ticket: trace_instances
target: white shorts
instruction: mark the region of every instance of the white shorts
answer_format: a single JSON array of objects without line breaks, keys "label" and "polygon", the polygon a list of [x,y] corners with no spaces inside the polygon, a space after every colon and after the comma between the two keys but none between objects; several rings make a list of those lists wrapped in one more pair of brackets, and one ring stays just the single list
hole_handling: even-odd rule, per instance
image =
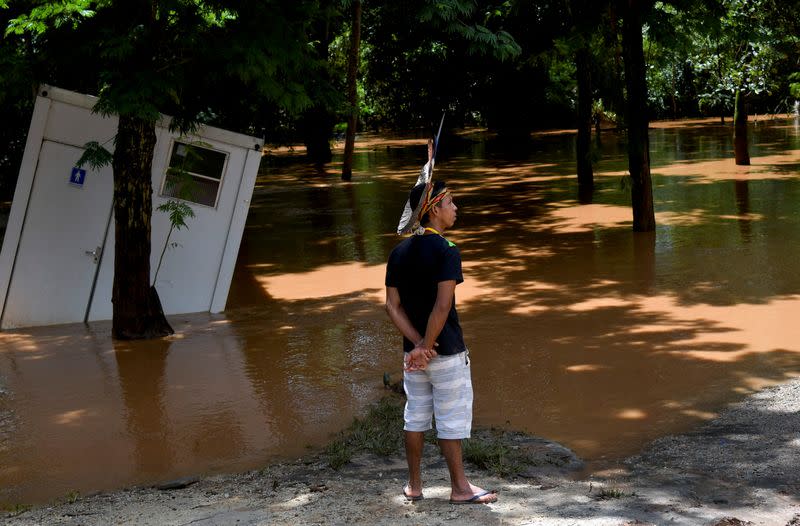
[{"label": "white shorts", "polygon": [[471,430],[473,394],[470,369],[469,350],[455,355],[437,356],[432,359],[425,370],[419,371],[404,372],[404,386],[407,398],[404,414],[404,431],[423,432],[432,428],[432,417],[435,413],[437,435],[439,439],[462,439],[470,437]]}]

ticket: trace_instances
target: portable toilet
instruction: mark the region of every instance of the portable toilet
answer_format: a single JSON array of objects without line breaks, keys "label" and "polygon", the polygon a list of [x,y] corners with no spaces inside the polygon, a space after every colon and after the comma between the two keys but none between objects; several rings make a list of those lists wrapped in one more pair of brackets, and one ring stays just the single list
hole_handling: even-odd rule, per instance
[{"label": "portable toilet", "polygon": [[[97,141],[112,150],[118,120],[116,116],[104,117],[91,111],[98,98],[48,86],[41,86],[37,96],[0,257],[0,325],[1,329],[112,319],[111,294],[114,268],[113,181],[111,165],[98,170],[76,166],[88,141]],[[261,158],[261,139],[209,126],[200,127],[192,137],[169,131],[169,118],[163,117],[156,127],[157,138],[152,167],[153,209],[151,240],[151,283],[171,226],[168,215],[155,209],[170,199],[177,199],[175,171],[168,168],[185,165],[187,155],[193,159],[181,176],[190,177],[195,190],[188,204],[196,216],[187,220],[187,228],[173,231],[155,284],[166,314],[197,312],[220,312],[224,309]]]}]

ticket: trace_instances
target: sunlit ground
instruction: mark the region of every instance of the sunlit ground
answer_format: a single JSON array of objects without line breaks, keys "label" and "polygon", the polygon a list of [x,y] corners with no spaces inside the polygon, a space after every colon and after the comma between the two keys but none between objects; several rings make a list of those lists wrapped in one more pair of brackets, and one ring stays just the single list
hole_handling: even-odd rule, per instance
[{"label": "sunlit ground", "polygon": [[[448,180],[459,208],[457,224],[448,237],[460,247],[466,281],[456,289],[457,301],[472,359],[476,423],[520,429],[562,442],[590,461],[614,460],[635,453],[652,438],[689,429],[747,393],[800,374],[800,329],[794,320],[800,309],[800,181],[800,137],[797,120],[781,119],[751,124],[751,167],[736,167],[732,161],[731,130],[713,121],[657,125],[650,131],[657,232],[632,234],[624,138],[604,132],[595,169],[596,190],[590,204],[578,201],[572,134],[538,134],[523,150],[510,150],[489,134],[462,134],[443,141],[436,175]],[[339,157],[320,171],[303,163],[295,151],[266,156],[248,219],[226,315],[173,316],[177,336],[158,342],[111,343],[108,325],[53,327],[1,334],[0,409],[6,416],[0,434],[0,501],[28,501],[212,472],[227,472],[257,467],[273,457],[302,455],[308,446],[320,446],[383,392],[383,371],[400,379],[400,339],[382,311],[384,262],[398,239],[393,233],[406,197],[425,155],[424,139],[372,138],[359,144],[352,185],[338,181]]]}]

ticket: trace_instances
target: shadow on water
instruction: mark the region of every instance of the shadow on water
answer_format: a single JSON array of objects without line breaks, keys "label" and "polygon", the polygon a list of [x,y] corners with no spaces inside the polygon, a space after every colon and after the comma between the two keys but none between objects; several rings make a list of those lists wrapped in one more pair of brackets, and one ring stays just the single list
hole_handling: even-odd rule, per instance
[{"label": "shadow on water", "polygon": [[[791,169],[798,159],[796,130],[765,124],[753,132],[754,167],[740,172],[726,156],[730,149],[730,127],[702,125],[689,129],[654,130],[654,154],[664,165],[654,168],[659,229],[655,236],[631,234],[628,192],[620,189],[618,169],[625,164],[624,148],[615,134],[603,140],[603,160],[597,165],[597,190],[591,206],[577,206],[571,136],[550,136],[525,159],[496,158],[491,140],[477,144],[437,165],[437,173],[454,187],[460,209],[458,226],[451,235],[464,256],[468,282],[457,290],[466,333],[479,361],[474,373],[479,392],[476,413],[482,423],[506,424],[565,441],[589,457],[628,455],[642,441],[708,417],[722,402],[798,373],[797,332],[788,323],[791,309],[796,308],[800,282],[792,262],[797,260],[797,228],[798,179]],[[292,306],[313,308],[300,296],[285,292],[291,282],[314,282],[318,295],[334,303],[341,297],[326,283],[357,271],[370,283],[352,286],[380,297],[381,267],[367,275],[371,263],[380,266],[397,239],[379,232],[392,232],[414,168],[413,157],[369,158],[360,168],[363,187],[372,198],[359,204],[376,212],[377,234],[365,238],[379,258],[341,242],[339,220],[353,211],[339,210],[303,233],[330,253],[315,265],[286,260],[261,273],[263,288],[277,291]],[[672,147],[681,149],[677,159],[691,159],[672,173],[666,170]],[[347,260],[369,264],[336,270],[330,263]],[[333,185],[327,187],[332,198],[347,190]],[[481,350],[491,357],[488,364],[480,364]],[[279,245],[264,242],[274,251]]]},{"label": "shadow on water", "polygon": [[[604,134],[592,203],[579,204],[575,173],[573,134],[535,135],[527,152],[509,156],[493,137],[461,137],[438,162],[436,175],[449,181],[459,207],[458,224],[448,236],[462,251],[466,282],[457,288],[459,310],[473,358],[476,424],[518,428],[564,443],[591,461],[620,459],[656,437],[685,430],[713,416],[727,402],[800,373],[800,332],[793,320],[800,305],[800,239],[800,182],[795,170],[800,162],[797,128],[778,120],[753,126],[752,167],[735,167],[729,158],[730,128],[689,124],[652,130],[654,192],[658,227],[655,234],[632,234],[629,194],[621,183],[626,169],[623,136]],[[17,427],[0,447],[0,502],[46,500],[76,490],[106,489],[205,473],[255,468],[273,457],[301,455],[307,446],[320,446],[381,394],[383,371],[400,378],[399,337],[382,311],[384,262],[398,240],[394,233],[407,194],[424,157],[424,140],[362,139],[356,154],[353,183],[340,183],[338,157],[322,173],[290,154],[265,159],[246,225],[225,316],[173,316],[178,335],[160,342],[113,343],[107,326],[47,328],[1,334],[0,377],[12,395],[0,402],[14,412]]]}]

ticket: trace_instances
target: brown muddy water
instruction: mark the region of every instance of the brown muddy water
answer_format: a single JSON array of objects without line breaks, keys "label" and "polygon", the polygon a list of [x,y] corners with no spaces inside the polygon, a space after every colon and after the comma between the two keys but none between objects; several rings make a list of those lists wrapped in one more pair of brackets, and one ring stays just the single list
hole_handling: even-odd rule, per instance
[{"label": "brown muddy water", "polygon": [[[476,424],[521,429],[565,444],[598,467],[631,454],[656,437],[689,429],[750,392],[800,374],[800,126],[795,118],[751,123],[751,167],[733,165],[731,128],[708,122],[655,123],[651,135],[657,233],[632,234],[623,139],[607,131],[598,146],[597,189],[590,204],[577,201],[572,133],[537,134],[529,145],[510,151],[496,138],[475,133],[445,138],[436,175],[449,181],[459,208],[459,221],[449,236],[463,252],[465,281],[456,292],[465,335],[472,352]],[[43,502],[71,495],[206,474],[250,469],[321,446],[383,393],[382,372],[400,378],[400,339],[382,311],[384,261],[398,239],[393,233],[403,204],[425,154],[423,140],[374,138],[360,142],[352,185],[339,182],[336,162],[319,171],[304,164],[296,151],[265,156],[249,216],[226,314],[171,317],[178,334],[163,341],[112,343],[108,323],[22,330],[0,334],[0,504]]]}]

